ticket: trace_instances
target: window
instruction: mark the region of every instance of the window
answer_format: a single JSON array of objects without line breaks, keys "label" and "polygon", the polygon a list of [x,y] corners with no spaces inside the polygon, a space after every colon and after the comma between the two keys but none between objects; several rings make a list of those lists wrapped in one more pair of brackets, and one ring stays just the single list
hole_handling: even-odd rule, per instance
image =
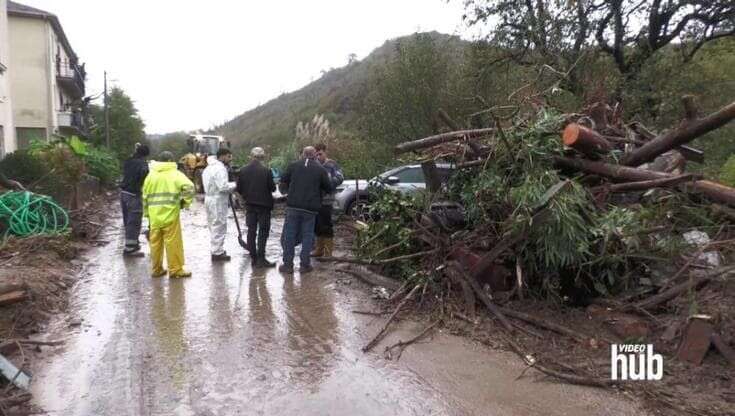
[{"label": "window", "polygon": [[16,129],[18,149],[25,149],[29,148],[32,140],[41,140],[45,141],[47,137],[45,128],[20,128],[20,127]]},{"label": "window", "polygon": [[421,168],[408,168],[404,170],[394,175],[394,176],[398,177],[401,183],[425,183],[423,172]]}]

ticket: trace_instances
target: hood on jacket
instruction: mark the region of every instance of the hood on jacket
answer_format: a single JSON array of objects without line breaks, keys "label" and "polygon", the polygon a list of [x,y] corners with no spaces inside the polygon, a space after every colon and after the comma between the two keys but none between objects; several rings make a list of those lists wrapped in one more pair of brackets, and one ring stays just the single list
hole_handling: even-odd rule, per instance
[{"label": "hood on jacket", "polygon": [[178,167],[176,162],[164,162],[152,161],[150,165],[150,171],[161,172],[173,170],[176,170]]},{"label": "hood on jacket", "polygon": [[218,160],[216,156],[212,155],[209,155],[207,158],[207,163],[208,165],[212,165],[218,163],[220,163],[221,165],[222,162]]}]

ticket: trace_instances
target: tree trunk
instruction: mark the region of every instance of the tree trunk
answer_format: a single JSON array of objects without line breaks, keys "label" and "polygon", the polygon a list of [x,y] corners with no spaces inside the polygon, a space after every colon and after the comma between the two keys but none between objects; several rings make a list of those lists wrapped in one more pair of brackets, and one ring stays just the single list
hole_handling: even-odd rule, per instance
[{"label": "tree trunk", "polygon": [[427,189],[430,193],[434,193],[438,192],[441,188],[441,179],[437,171],[435,162],[432,160],[421,163]]},{"label": "tree trunk", "polygon": [[597,158],[600,154],[604,154],[611,151],[613,147],[608,141],[595,131],[575,123],[571,123],[564,129],[562,137],[564,145],[572,148],[590,157]]},{"label": "tree trunk", "polygon": [[[557,167],[575,170],[602,176],[621,182],[644,181],[658,179],[671,178],[675,175],[622,166],[609,164],[600,162],[562,157],[555,157],[554,161]],[[735,188],[730,187],[710,181],[704,180],[694,181],[691,185],[682,185],[685,190],[697,192],[701,193],[713,200],[719,202],[735,207]]]},{"label": "tree trunk", "polygon": [[701,136],[726,124],[735,118],[735,101],[714,113],[702,119],[687,121],[680,127],[670,131],[655,138],[641,147],[626,155],[622,158],[621,163],[627,166],[637,166],[650,161],[662,154],[676,147],[687,143]]}]

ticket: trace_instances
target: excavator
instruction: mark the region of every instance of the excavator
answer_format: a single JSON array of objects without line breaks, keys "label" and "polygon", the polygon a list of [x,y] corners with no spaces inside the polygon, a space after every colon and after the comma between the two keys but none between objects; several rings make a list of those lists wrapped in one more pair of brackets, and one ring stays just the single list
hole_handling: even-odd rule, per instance
[{"label": "excavator", "polygon": [[190,152],[180,158],[179,163],[182,171],[191,179],[195,185],[197,193],[204,193],[202,182],[202,173],[207,164],[207,156],[216,154],[221,147],[230,148],[230,142],[226,140],[223,136],[200,134],[191,134],[187,140],[189,146]]}]

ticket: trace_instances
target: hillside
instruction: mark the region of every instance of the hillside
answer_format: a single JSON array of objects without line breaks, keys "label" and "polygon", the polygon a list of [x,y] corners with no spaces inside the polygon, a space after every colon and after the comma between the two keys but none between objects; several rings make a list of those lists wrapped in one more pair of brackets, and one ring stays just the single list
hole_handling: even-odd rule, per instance
[{"label": "hillside", "polygon": [[[315,81],[296,91],[284,94],[266,103],[246,112],[215,128],[216,132],[227,137],[232,142],[235,149],[259,145],[270,148],[278,148],[293,139],[296,122],[310,119],[317,113],[325,114],[331,123],[343,132],[355,133],[361,109],[368,91],[370,77],[378,67],[384,66],[395,52],[396,45],[403,40],[411,38],[407,37],[388,40],[362,60],[353,62],[343,67],[331,70]],[[469,44],[458,37],[433,32],[425,34],[433,38],[437,45],[442,45],[445,51],[452,55],[461,54],[464,47]]]}]

